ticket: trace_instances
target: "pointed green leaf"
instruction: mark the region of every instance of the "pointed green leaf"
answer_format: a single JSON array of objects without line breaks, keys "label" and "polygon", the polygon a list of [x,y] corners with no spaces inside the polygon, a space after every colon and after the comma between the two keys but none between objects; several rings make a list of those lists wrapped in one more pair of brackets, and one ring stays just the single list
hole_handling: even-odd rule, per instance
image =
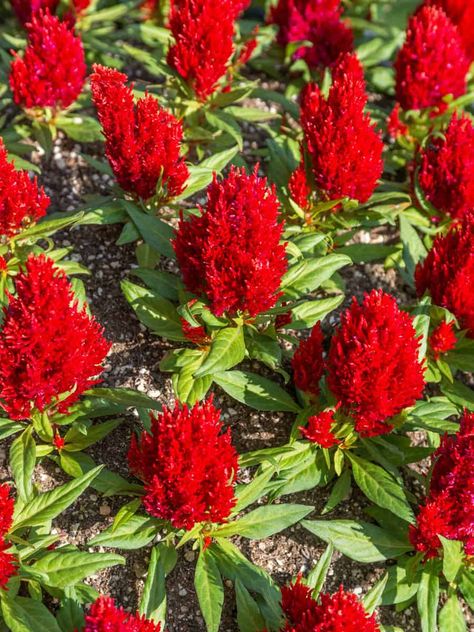
[{"label": "pointed green leaf", "polygon": [[33,427],[29,426],[12,444],[10,450],[10,465],[17,490],[20,497],[24,502],[28,501],[32,493],[32,479],[36,461],[36,445],[32,435]]},{"label": "pointed green leaf", "polygon": [[200,554],[197,561],[194,582],[197,595],[201,611],[206,622],[207,632],[218,632],[221,618],[224,599],[224,592],[222,580],[219,570],[215,561],[209,554],[208,550],[203,550]]},{"label": "pointed green leaf", "polygon": [[203,377],[207,375],[211,375],[231,368],[238,364],[244,359],[245,353],[245,346],[243,329],[240,325],[235,327],[228,327],[220,330],[217,334],[213,341],[208,355],[201,366],[195,373],[195,377]]}]

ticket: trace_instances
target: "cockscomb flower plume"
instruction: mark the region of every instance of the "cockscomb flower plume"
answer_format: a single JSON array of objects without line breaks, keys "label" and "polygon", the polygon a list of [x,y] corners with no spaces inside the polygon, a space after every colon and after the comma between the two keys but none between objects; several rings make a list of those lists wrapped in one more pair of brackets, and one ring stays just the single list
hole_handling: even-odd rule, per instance
[{"label": "cockscomb flower plume", "polygon": [[474,209],[474,127],[470,118],[464,115],[460,117],[454,114],[443,136],[437,135],[430,138],[427,146],[420,150],[419,161],[418,181],[427,200],[438,210],[455,218],[462,217],[466,211]]},{"label": "cockscomb flower plume", "polygon": [[68,23],[60,21],[57,17],[45,12],[34,16],[28,26],[28,43],[22,58],[16,54],[11,66],[10,83],[15,103],[26,110],[49,107],[58,110],[68,108],[80,95],[85,81],[86,71],[84,52],[81,39],[74,34],[72,26]]},{"label": "cockscomb flower plume", "polygon": [[337,199],[348,197],[365,203],[372,194],[383,169],[382,153],[383,145],[380,134],[376,132],[370,118],[364,111],[367,100],[362,68],[355,55],[346,55],[340,59],[333,73],[333,82],[326,100],[317,84],[310,84],[305,88],[301,100],[301,119],[304,135],[305,144],[310,161],[316,187],[322,199]]},{"label": "cockscomb flower plume", "polygon": [[0,488],[0,589],[5,589],[10,578],[17,573],[17,564],[15,556],[11,553],[7,552],[10,546],[5,540],[5,536],[12,526],[14,509],[14,502],[9,485],[1,483]]},{"label": "cockscomb flower plume", "polygon": [[332,66],[341,54],[348,53],[353,50],[353,32],[341,18],[342,9],[340,0],[279,0],[278,4],[272,8],[270,12],[269,21],[279,27],[277,41],[280,46],[285,47],[292,42],[309,41],[313,46],[302,46],[294,54],[295,59],[304,58],[310,67],[323,67]]},{"label": "cockscomb flower plume", "polygon": [[138,440],[133,436],[128,458],[131,471],[145,483],[144,507],[149,514],[160,519],[169,520],[174,528],[191,530],[196,523],[204,522],[221,523],[227,519],[236,501],[233,486],[237,472],[237,454],[232,445],[229,429],[223,433],[219,410],[214,407],[212,400],[194,404],[192,408],[176,403],[174,409],[164,408],[162,413],[151,414],[151,430],[143,432]]},{"label": "cockscomb flower plume", "polygon": [[425,502],[420,508],[416,525],[410,525],[410,538],[415,549],[424,553],[426,558],[437,557],[442,550],[439,536],[463,542],[466,554],[470,556],[474,555],[474,414],[465,411],[461,420],[458,433],[453,436],[445,436],[433,457],[434,461],[430,482],[429,494]]},{"label": "cockscomb flower plume", "polygon": [[419,296],[427,292],[431,295],[432,301],[435,305],[446,308],[456,316],[462,328],[468,330],[469,337],[474,337],[474,264],[474,212],[466,212],[460,221],[454,223],[447,234],[438,236],[435,240],[432,247],[423,263],[418,264],[415,273],[416,288]]},{"label": "cockscomb flower plume", "polygon": [[32,17],[41,11],[48,10],[53,14],[54,14],[59,4],[60,0],[11,0],[12,7],[19,21],[24,25],[31,21]]},{"label": "cockscomb flower plume", "polygon": [[324,448],[330,448],[339,443],[338,439],[334,433],[334,426],[336,422],[333,410],[321,412],[308,418],[308,422],[306,427],[300,427],[299,429],[302,436],[311,442],[316,444]]},{"label": "cockscomb flower plume", "polygon": [[370,294],[366,294],[361,304],[354,298],[351,306],[342,314],[340,326],[332,338],[327,361],[328,373],[327,384],[341,404],[343,411],[353,417],[355,429],[363,438],[391,432],[390,419],[415,403],[421,396],[425,386],[423,362],[418,358],[420,342],[414,329],[412,317],[399,309],[394,298],[384,292],[373,290]]},{"label": "cockscomb flower plume", "polygon": [[324,338],[319,321],[312,329],[309,337],[301,341],[292,359],[291,363],[293,371],[293,379],[296,387],[305,393],[314,397],[319,395],[320,391],[319,383],[324,371],[323,346]]},{"label": "cockscomb flower plume", "polygon": [[96,377],[101,371],[101,364],[111,347],[104,338],[102,327],[89,315],[84,307],[79,307],[71,286],[64,272],[57,268],[52,260],[43,255],[37,256],[30,255],[23,270],[15,278],[16,295],[11,297],[9,303],[4,309],[4,323],[0,335],[0,399],[5,410],[12,419],[28,419],[34,411],[43,411],[48,407],[53,407],[56,412],[65,413],[84,391],[97,383]]},{"label": "cockscomb flower plume", "polygon": [[287,268],[287,262],[284,245],[280,243],[284,224],[278,222],[279,204],[274,187],[269,187],[266,179],[258,176],[256,169],[250,176],[242,169],[232,168],[228,176],[220,181],[215,177],[207,192],[207,206],[200,209],[200,215],[193,215],[188,221],[182,218],[173,244],[186,287],[190,292],[207,298],[212,313],[218,316],[225,314],[235,315],[240,312],[253,316],[272,308],[277,301],[281,279]]},{"label": "cockscomb flower plume", "polygon": [[127,77],[116,70],[95,64],[91,80],[92,94],[106,141],[106,154],[118,183],[125,191],[146,201],[156,195],[163,202],[177,196],[183,191],[189,173],[181,153],[181,144],[183,136],[182,124],[171,114],[161,107],[153,96],[147,95],[141,98],[135,103],[132,88],[126,85]]},{"label": "cockscomb flower plume", "polygon": [[474,3],[470,0],[425,0],[425,5],[440,7],[457,27],[465,49],[470,59],[474,60]]},{"label": "cockscomb flower plume", "polygon": [[8,155],[2,140],[0,137],[0,239],[3,241],[12,237],[45,215],[50,201],[43,188],[38,186],[37,179],[30,179],[28,173],[22,170],[17,171],[12,163],[8,161]]},{"label": "cockscomb flower plume", "polygon": [[444,109],[443,98],[451,94],[455,99],[466,92],[466,77],[470,64],[457,29],[442,10],[436,7],[425,7],[411,17],[408,26],[406,40],[395,61],[396,81],[396,98],[404,110],[417,110],[436,107]]},{"label": "cockscomb flower plume", "polygon": [[101,595],[92,605],[89,612],[85,618],[85,627],[82,632],[161,632],[161,625],[145,618],[137,613],[132,614],[115,605],[114,600],[110,597]]},{"label": "cockscomb flower plume", "polygon": [[447,353],[456,347],[457,339],[454,330],[454,321],[448,322],[444,319],[433,331],[429,338],[429,346],[435,360],[439,359],[441,355]]},{"label": "cockscomb flower plume", "polygon": [[374,615],[369,615],[355,594],[347,592],[340,586],[339,591],[333,594],[321,593],[316,601],[312,596],[312,589],[304,585],[298,578],[295,583],[281,589],[282,597],[282,607],[286,620],[281,632],[342,632],[380,632],[380,628]]},{"label": "cockscomb flower plume", "polygon": [[235,22],[237,15],[236,10],[231,0],[172,0],[169,24],[175,43],[170,47],[167,58],[169,64],[183,79],[199,100],[204,101],[217,89],[218,83],[226,74],[230,61],[235,49],[233,41]]}]

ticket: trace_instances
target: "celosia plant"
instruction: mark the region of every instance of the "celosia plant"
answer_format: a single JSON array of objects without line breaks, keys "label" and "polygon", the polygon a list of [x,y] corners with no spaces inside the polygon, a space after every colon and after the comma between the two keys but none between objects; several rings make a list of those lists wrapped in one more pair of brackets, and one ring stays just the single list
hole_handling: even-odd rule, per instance
[{"label": "celosia plant", "polygon": [[472,290],[474,282],[474,213],[466,212],[460,221],[453,225],[447,234],[438,236],[435,240],[432,247],[423,263],[418,264],[415,274],[416,286],[419,297],[426,292],[430,294],[433,303],[447,309],[455,315],[463,329],[467,330],[470,337],[474,337],[474,294]]},{"label": "celosia plant", "polygon": [[19,21],[24,25],[30,22],[33,16],[47,9],[53,14],[54,14],[59,4],[59,0],[11,0],[12,7]]},{"label": "celosia plant", "polygon": [[454,321],[448,322],[444,319],[433,331],[429,338],[429,346],[435,360],[437,360],[443,355],[455,348],[457,340],[454,328]]},{"label": "celosia plant", "polygon": [[284,224],[278,222],[279,205],[274,188],[268,186],[266,179],[258,176],[256,170],[250,176],[242,169],[232,168],[228,176],[220,182],[216,177],[208,189],[206,208],[200,208],[200,214],[181,221],[173,244],[186,287],[190,292],[206,298],[213,314],[219,316],[224,314],[254,316],[273,307],[277,300],[282,277],[287,267],[284,245],[280,244]]},{"label": "celosia plant", "polygon": [[70,106],[78,97],[82,90],[86,74],[84,51],[81,39],[75,35],[72,26],[47,12],[35,14],[28,26],[28,44],[22,57],[16,54],[11,66],[10,83],[15,103],[27,111],[48,108],[53,109],[53,114]]},{"label": "celosia plant", "polygon": [[425,0],[425,4],[429,6],[436,6],[441,8],[457,27],[465,48],[471,60],[474,59],[474,4],[468,0]]},{"label": "celosia plant", "polygon": [[160,204],[180,194],[183,190],[189,173],[181,153],[182,125],[175,117],[161,107],[153,96],[147,95],[134,103],[133,88],[126,85],[127,76],[114,69],[96,65],[91,78],[92,94],[106,141],[106,154],[115,176],[123,190],[145,201],[154,198]]},{"label": "celosia plant", "polygon": [[8,582],[11,577],[17,573],[17,562],[15,557],[12,553],[8,552],[10,545],[5,540],[5,536],[10,529],[13,521],[14,501],[11,492],[10,486],[3,483],[0,487],[0,589],[5,590]]},{"label": "celosia plant", "polygon": [[305,340],[301,341],[292,359],[293,379],[296,387],[303,392],[313,397],[318,396],[320,392],[319,382],[324,372],[323,345],[324,338],[319,321],[312,329],[309,337]]},{"label": "celosia plant", "polygon": [[334,411],[330,410],[321,412],[308,418],[307,425],[306,427],[300,427],[299,430],[304,438],[317,445],[324,448],[330,448],[340,443],[339,440],[333,432],[337,424]]},{"label": "celosia plant", "polygon": [[89,612],[85,618],[85,627],[82,632],[161,632],[161,625],[145,618],[145,617],[138,614],[132,614],[126,611],[122,608],[116,606],[112,598],[104,596],[100,596],[92,605]]},{"label": "celosia plant", "polygon": [[50,409],[65,413],[84,391],[97,382],[97,376],[101,371],[101,364],[110,349],[110,344],[104,339],[102,327],[87,312],[85,307],[80,308],[64,272],[55,267],[54,262],[43,255],[35,256],[31,255],[15,280],[16,295],[10,298],[9,304],[4,308],[4,322],[0,337],[0,399],[5,410],[12,419],[29,419],[35,412]]}]

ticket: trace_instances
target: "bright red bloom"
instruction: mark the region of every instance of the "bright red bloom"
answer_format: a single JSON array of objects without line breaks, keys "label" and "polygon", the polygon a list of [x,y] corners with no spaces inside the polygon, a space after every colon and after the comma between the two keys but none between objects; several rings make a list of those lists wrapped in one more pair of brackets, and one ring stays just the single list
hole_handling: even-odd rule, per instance
[{"label": "bright red bloom", "polygon": [[53,444],[56,449],[60,451],[64,448],[65,444],[65,439],[57,432],[56,432],[53,438]]},{"label": "bright red bloom", "polygon": [[191,293],[207,296],[212,313],[219,316],[225,313],[233,315],[243,311],[253,317],[273,307],[278,299],[281,280],[287,268],[285,246],[279,243],[284,225],[278,222],[279,204],[274,187],[269,187],[265,178],[259,178],[256,171],[249,176],[244,169],[232,168],[228,176],[221,182],[215,177],[207,192],[208,201],[205,208],[200,208],[201,214],[192,216],[189,220],[181,219],[176,237],[173,244],[186,287]]},{"label": "bright red bloom", "polygon": [[293,379],[297,388],[302,391],[313,396],[318,396],[320,392],[319,383],[324,371],[325,365],[323,357],[323,347],[324,337],[321,328],[320,322],[317,322],[312,329],[310,336],[307,339],[301,340],[299,345],[293,356],[291,363],[293,371]]},{"label": "bright red bloom", "polygon": [[50,107],[56,109],[64,109],[70,106],[80,95],[85,81],[86,71],[84,52],[81,39],[75,35],[71,25],[46,12],[34,16],[28,27],[28,44],[22,58],[16,54],[11,66],[10,83],[15,103],[25,109]]},{"label": "bright red bloom", "polygon": [[138,441],[133,437],[128,457],[131,471],[145,483],[144,507],[151,516],[171,521],[174,528],[191,530],[196,523],[203,522],[221,523],[225,521],[236,502],[233,487],[237,472],[237,454],[231,443],[230,430],[223,432],[219,410],[214,407],[212,400],[194,404],[192,409],[176,404],[174,410],[164,408],[162,413],[151,416],[151,432],[144,431]]},{"label": "bright red bloom", "polygon": [[82,16],[87,10],[91,4],[91,0],[71,0],[72,7],[74,12],[75,16],[78,17]]},{"label": "bright red bloom", "polygon": [[217,88],[218,83],[226,74],[234,49],[233,39],[236,10],[231,0],[172,0],[169,25],[176,43],[170,47],[167,58],[168,62],[184,80],[201,101],[205,101]]},{"label": "bright red bloom", "polygon": [[438,325],[429,338],[429,346],[435,360],[437,360],[441,355],[446,353],[455,348],[457,340],[454,330],[454,321],[448,322],[445,320]]},{"label": "bright red bloom", "polygon": [[474,127],[470,118],[464,115],[460,117],[454,114],[443,137],[439,135],[431,137],[427,146],[420,150],[420,168],[418,174],[419,183],[427,199],[436,209],[456,218],[461,217],[466,211],[474,209]]},{"label": "bright red bloom", "polygon": [[5,589],[10,577],[16,574],[17,570],[17,564],[15,556],[7,551],[10,546],[5,540],[5,536],[11,527],[13,522],[14,502],[9,485],[1,483],[0,488],[0,589]]},{"label": "bright red bloom", "polygon": [[24,25],[31,21],[32,17],[41,11],[48,10],[53,14],[54,14],[59,4],[60,0],[11,0],[12,7],[19,21]]},{"label": "bright red bloom", "polygon": [[343,410],[354,417],[356,431],[364,438],[390,432],[393,427],[388,421],[414,403],[422,395],[425,384],[423,363],[418,359],[420,341],[415,332],[412,317],[399,309],[394,298],[384,292],[373,290],[370,294],[366,294],[360,306],[354,297],[351,307],[342,314],[340,327],[332,338],[327,362],[328,368],[328,386],[341,403]]},{"label": "bright red bloom", "polygon": [[20,232],[30,224],[35,222],[45,215],[50,202],[49,198],[45,193],[43,188],[38,186],[36,177],[31,180],[27,172],[22,170],[17,171],[12,163],[8,161],[8,155],[2,140],[0,137],[0,235],[10,238]]},{"label": "bright red bloom", "polygon": [[417,526],[410,526],[410,538],[413,545],[418,551],[424,552],[427,558],[438,556],[442,545],[438,536],[464,542],[466,555],[474,555],[474,414],[465,411],[460,423],[460,429],[456,435],[444,437],[440,446],[433,456],[435,463],[432,471],[429,494],[425,503],[420,509],[417,520]]},{"label": "bright red bloom", "polygon": [[204,326],[194,326],[189,323],[186,319],[180,318],[183,333],[187,340],[199,346],[205,346],[210,345],[211,339],[208,335]]},{"label": "bright red bloom", "polygon": [[301,209],[306,210],[310,207],[311,201],[312,191],[307,181],[306,171],[305,167],[304,160],[292,174],[289,181],[288,186],[289,191],[292,198]]},{"label": "bright red bloom", "polygon": [[367,99],[362,67],[355,55],[346,55],[340,59],[333,73],[333,82],[326,100],[317,85],[309,84],[301,97],[301,120],[306,144],[316,185],[324,199],[337,199],[347,197],[365,202],[370,198],[382,173],[383,167],[382,155],[383,145],[380,135],[374,128],[369,116],[363,112]]},{"label": "bright red bloom", "polygon": [[389,116],[387,120],[387,131],[391,139],[395,140],[397,138],[401,136],[406,136],[409,131],[408,127],[400,118],[401,107],[399,103],[396,104]]},{"label": "bright red bloom", "polygon": [[[12,419],[28,419],[34,409],[42,411],[53,403],[59,412],[65,413],[86,389],[97,383],[96,376],[101,372],[101,363],[111,347],[103,337],[103,329],[86,311],[85,307],[79,308],[71,286],[64,272],[55,267],[54,262],[43,255],[35,256],[31,255],[27,261],[24,269],[15,279],[16,294],[4,309],[4,322],[0,337],[0,399],[5,410]],[[69,394],[61,402],[56,402],[57,398]]]},{"label": "bright red bloom", "polygon": [[311,47],[303,46],[294,53],[294,59],[304,58],[310,67],[327,66],[332,66],[341,54],[348,53],[353,50],[353,32],[341,19],[342,10],[339,0],[279,0],[278,4],[271,9],[270,16],[270,22],[278,25],[279,29],[277,39],[279,46],[286,47],[290,42],[305,41],[311,42]]},{"label": "bright red bloom", "polygon": [[474,59],[474,4],[469,0],[425,0],[425,4],[432,6],[436,6],[440,7],[457,27],[467,53],[470,59]]},{"label": "bright red bloom", "polygon": [[469,337],[474,337],[474,293],[472,289],[474,285],[474,213],[466,212],[460,221],[454,224],[447,234],[438,236],[423,263],[418,264],[415,273],[415,278],[418,295],[422,296],[425,291],[429,292],[434,304],[446,308],[456,316],[462,328],[467,329]]},{"label": "bright red bloom", "polygon": [[187,167],[181,155],[181,144],[183,135],[182,124],[171,114],[162,108],[153,96],[147,95],[134,103],[132,87],[126,87],[127,76],[116,70],[95,64],[91,80],[92,94],[106,141],[106,154],[117,181],[124,190],[145,200],[149,199],[158,193],[161,200],[167,200],[177,196],[182,192],[189,175]]},{"label": "bright red bloom", "polygon": [[443,106],[443,98],[451,94],[456,98],[464,94],[466,90],[466,77],[470,63],[464,51],[462,42],[456,28],[443,11],[435,7],[423,7],[410,18],[405,44],[399,52],[395,62],[396,78],[396,98],[404,110],[420,109]]},{"label": "bright red bloom", "polygon": [[137,613],[131,614],[122,608],[115,605],[114,601],[111,597],[101,596],[92,604],[88,615],[85,618],[85,627],[83,632],[161,632],[161,625],[145,618]]},{"label": "bright red bloom", "polygon": [[309,417],[307,426],[299,428],[301,433],[305,438],[314,443],[319,445],[324,448],[330,448],[336,445],[340,442],[335,435],[332,430],[335,423],[334,410],[320,412],[316,415]]}]

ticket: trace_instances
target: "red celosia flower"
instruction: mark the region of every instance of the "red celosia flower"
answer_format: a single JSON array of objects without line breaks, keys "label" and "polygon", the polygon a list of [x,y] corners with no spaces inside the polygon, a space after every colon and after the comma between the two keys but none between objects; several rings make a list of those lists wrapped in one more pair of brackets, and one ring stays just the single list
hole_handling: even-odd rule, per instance
[{"label": "red celosia flower", "polygon": [[258,25],[253,31],[254,38],[252,37],[246,41],[241,50],[237,60],[235,63],[236,66],[242,66],[248,63],[257,47],[258,43],[257,37],[256,37],[259,31]]},{"label": "red celosia flower", "polygon": [[406,136],[409,132],[409,128],[400,118],[401,107],[399,103],[396,104],[389,116],[387,120],[387,131],[391,139],[395,140],[397,138],[401,136]]},{"label": "red celosia flower", "polygon": [[436,360],[443,354],[444,354],[455,348],[457,340],[454,330],[454,322],[452,321],[448,323],[445,319],[435,329],[429,338],[429,345],[434,358]]},{"label": "red celosia flower", "polygon": [[81,16],[86,12],[89,7],[91,3],[91,0],[71,0],[72,8],[74,13],[76,17],[80,17]]},{"label": "red celosia flower", "polygon": [[474,213],[466,212],[461,220],[452,226],[447,234],[436,238],[432,247],[423,263],[418,264],[415,273],[416,286],[419,297],[427,290],[431,296],[433,303],[447,309],[454,314],[463,328],[467,329],[469,337],[474,337],[474,293],[472,289],[474,285]]},{"label": "red celosia flower", "polygon": [[199,346],[206,346],[211,343],[211,339],[208,335],[204,326],[194,326],[189,323],[186,319],[180,318],[183,333],[187,340]]},{"label": "red celosia flower", "polygon": [[106,154],[118,183],[126,191],[146,200],[158,194],[161,200],[167,200],[177,196],[182,192],[189,173],[184,161],[180,154],[183,134],[182,125],[174,116],[162,108],[153,96],[147,95],[134,103],[132,87],[126,87],[127,76],[113,69],[95,65],[91,78],[92,94],[106,141]]},{"label": "red celosia flower", "polygon": [[418,174],[419,183],[427,199],[438,210],[448,214],[453,217],[461,217],[466,211],[474,209],[474,128],[470,118],[464,115],[460,117],[454,114],[444,136],[435,136],[431,138],[427,146],[420,150],[420,168]]},{"label": "red celosia flower", "polygon": [[25,109],[50,107],[56,109],[68,108],[78,98],[84,84],[86,72],[84,52],[81,39],[74,34],[71,26],[46,12],[34,16],[28,27],[28,44],[22,58],[16,55],[11,65],[10,83],[15,103]]},{"label": "red celosia flower", "polygon": [[375,290],[365,296],[361,306],[354,297],[351,307],[342,314],[340,327],[332,338],[327,362],[328,368],[328,386],[341,403],[343,410],[354,417],[355,429],[361,436],[368,437],[390,432],[393,427],[389,422],[391,418],[413,404],[422,395],[425,383],[423,362],[418,359],[420,342],[414,329],[412,317],[399,309],[394,298],[383,292]]},{"label": "red celosia flower", "polygon": [[16,14],[19,21],[24,25],[31,21],[32,17],[41,11],[48,9],[51,13],[55,13],[56,9],[59,4],[60,0],[11,0],[11,4]]},{"label": "red celosia flower", "polygon": [[[85,308],[79,308],[70,284],[64,272],[55,267],[54,262],[42,255],[36,257],[31,254],[24,269],[15,279],[16,294],[4,309],[4,322],[0,337],[0,397],[4,408],[12,419],[28,419],[34,409],[42,411],[53,403],[59,412],[65,413],[84,391],[97,382],[95,378],[101,371],[101,363],[111,347],[102,336],[102,327],[87,313]],[[62,401],[55,403],[59,396],[65,397]]]},{"label": "red celosia flower", "polygon": [[116,606],[112,598],[104,596],[100,596],[92,605],[88,614],[85,618],[85,627],[83,632],[161,632],[161,625],[145,618],[138,613],[134,614],[127,612],[122,608]]},{"label": "red celosia flower", "polygon": [[60,432],[56,432],[53,438],[53,444],[56,448],[59,451],[63,449],[65,445],[65,439],[58,433]]},{"label": "red celosia flower", "polygon": [[14,503],[9,485],[1,483],[0,488],[0,589],[5,589],[10,577],[16,574],[17,570],[17,565],[15,556],[7,551],[10,545],[5,542],[5,537],[11,526],[13,521]]},{"label": "red celosia flower", "polygon": [[144,431],[138,441],[133,437],[128,457],[131,471],[145,483],[145,494],[143,504],[150,515],[170,521],[175,528],[192,529],[195,524],[201,522],[221,523],[228,517],[235,503],[233,484],[237,473],[237,454],[232,445],[229,431],[222,433],[222,424],[220,420],[220,411],[213,406],[211,399],[206,402],[196,403],[192,409],[176,404],[174,410],[164,408],[162,413],[151,416],[151,432]]},{"label": "red celosia flower", "polygon": [[219,80],[225,76],[234,48],[233,40],[236,12],[231,0],[172,0],[169,25],[176,43],[170,47],[167,58],[168,62],[184,80],[200,100],[204,101],[216,90]]},{"label": "red celosia flower", "polygon": [[320,392],[319,383],[324,371],[323,346],[324,338],[319,321],[312,329],[310,336],[306,339],[301,341],[292,359],[291,363],[293,371],[293,379],[295,384],[298,389],[312,396],[318,396]]},{"label": "red celosia flower", "polygon": [[470,63],[464,51],[462,42],[456,28],[443,11],[435,7],[422,7],[409,21],[406,40],[395,61],[396,79],[396,98],[404,110],[419,109],[442,106],[444,97],[451,95],[457,98],[466,92],[466,77]]},{"label": "red celosia flower", "polygon": [[300,431],[303,436],[310,441],[319,445],[324,448],[330,448],[339,443],[339,441],[332,431],[334,425],[335,423],[334,410],[320,412],[316,415],[309,417],[307,427],[300,427]]},{"label": "red celosia flower", "polygon": [[219,182],[216,176],[207,193],[208,200],[206,208],[200,208],[201,214],[192,216],[189,220],[182,219],[173,245],[187,289],[194,294],[206,296],[215,315],[245,313],[254,316],[273,307],[278,297],[281,279],[287,268],[285,247],[279,243],[284,225],[278,222],[279,204],[274,187],[270,188],[266,179],[257,176],[257,171],[249,175],[242,169],[232,168],[227,178]]},{"label": "red celosia flower", "polygon": [[362,68],[355,55],[346,55],[340,59],[333,72],[333,83],[327,99],[324,98],[318,86],[311,83],[304,91],[301,102],[301,118],[305,141],[316,185],[323,198],[336,199],[348,197],[365,203],[372,194],[383,169],[382,153],[383,145],[380,134],[376,132],[369,116],[363,112],[367,100]]},{"label": "red celosia flower", "polygon": [[432,471],[429,494],[425,503],[420,509],[416,526],[410,525],[410,539],[416,549],[425,553],[426,559],[437,556],[441,548],[440,535],[448,539],[463,541],[466,555],[474,555],[474,414],[465,411],[461,420],[459,432],[455,435],[443,438],[442,443],[433,456],[435,463]]},{"label": "red celosia flower", "polygon": [[311,589],[303,585],[299,578],[295,583],[287,587],[282,588],[282,608],[286,618],[286,623],[283,632],[343,632],[379,632],[380,628],[374,615],[369,615],[365,610],[362,604],[353,593],[345,592],[341,585],[339,591],[331,595],[327,593],[321,593],[318,601],[312,598]]},{"label": "red celosia flower", "polygon": [[306,169],[305,169],[304,160],[292,174],[289,181],[288,186],[289,191],[292,198],[301,209],[305,210],[309,209],[311,202],[312,191],[307,181]]},{"label": "red celosia flower", "polygon": [[38,220],[45,215],[50,201],[43,188],[38,187],[37,179],[30,180],[28,173],[22,170],[18,172],[12,163],[8,162],[8,156],[2,140],[0,137],[0,235],[10,238],[32,223]]},{"label": "red celosia flower", "polygon": [[311,41],[312,47],[303,46],[296,51],[294,58],[304,58],[310,67],[325,66],[332,66],[341,54],[351,52],[353,48],[353,34],[351,30],[341,19],[342,9],[340,5],[340,0],[279,0],[278,4],[271,9],[270,16],[270,22],[276,24],[279,28],[277,40],[280,46],[285,47],[291,42],[304,41]]},{"label": "red celosia flower", "polygon": [[436,6],[440,7],[457,27],[467,53],[470,59],[474,59],[474,4],[469,0],[425,0],[425,4],[432,6]]}]

